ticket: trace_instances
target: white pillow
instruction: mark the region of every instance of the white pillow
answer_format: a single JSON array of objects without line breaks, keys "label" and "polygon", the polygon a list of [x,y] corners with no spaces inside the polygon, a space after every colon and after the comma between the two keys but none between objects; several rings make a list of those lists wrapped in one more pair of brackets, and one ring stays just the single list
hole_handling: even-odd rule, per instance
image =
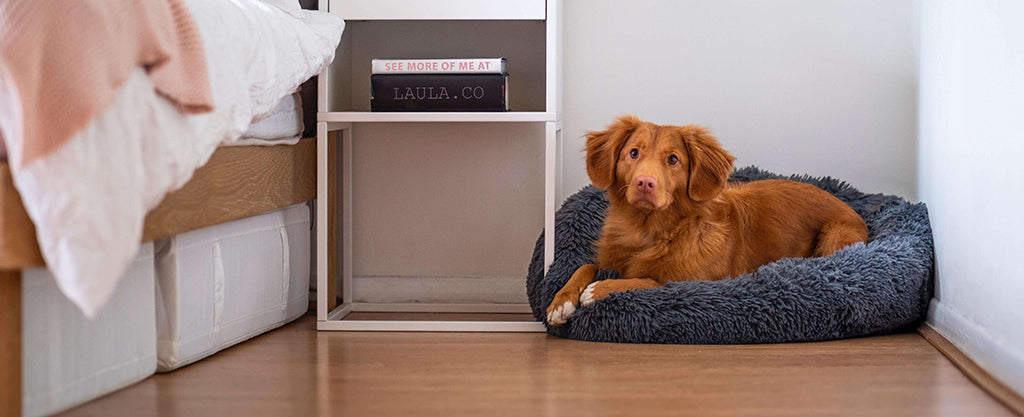
[{"label": "white pillow", "polygon": [[270,113],[282,98],[296,91],[301,83],[315,75],[331,62],[345,26],[345,21],[337,16],[321,12],[300,9],[292,2],[281,0],[186,0],[197,22],[207,50],[208,68],[216,106],[229,106],[234,130],[223,140],[230,143],[246,131],[251,120],[264,117]]},{"label": "white pillow", "polygon": [[266,3],[271,4],[285,10],[297,10],[301,9],[298,0],[258,0]]}]

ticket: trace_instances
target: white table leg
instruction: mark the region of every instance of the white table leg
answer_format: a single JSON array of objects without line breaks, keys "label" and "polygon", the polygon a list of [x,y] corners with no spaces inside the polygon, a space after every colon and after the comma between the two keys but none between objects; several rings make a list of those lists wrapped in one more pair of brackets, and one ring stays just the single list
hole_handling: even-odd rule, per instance
[{"label": "white table leg", "polygon": [[544,272],[547,273],[548,268],[554,259],[555,212],[556,198],[556,171],[558,155],[557,148],[558,125],[557,122],[546,122],[545,163],[545,209]]}]

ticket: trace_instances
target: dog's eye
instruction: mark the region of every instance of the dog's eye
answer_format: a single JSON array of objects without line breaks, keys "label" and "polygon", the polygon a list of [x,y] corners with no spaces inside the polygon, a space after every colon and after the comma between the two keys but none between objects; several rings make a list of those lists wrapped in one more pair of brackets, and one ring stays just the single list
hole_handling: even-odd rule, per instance
[{"label": "dog's eye", "polygon": [[634,148],[630,150],[629,155],[632,159],[637,159],[639,155],[639,150],[635,148]]},{"label": "dog's eye", "polygon": [[667,161],[669,165],[676,165],[679,161],[678,157],[675,155],[670,155]]}]

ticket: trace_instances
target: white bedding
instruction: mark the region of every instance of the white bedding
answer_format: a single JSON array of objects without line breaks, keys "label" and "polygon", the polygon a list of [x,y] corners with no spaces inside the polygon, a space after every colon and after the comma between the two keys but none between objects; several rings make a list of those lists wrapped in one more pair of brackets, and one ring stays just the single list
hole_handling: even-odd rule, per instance
[{"label": "white bedding", "polygon": [[303,119],[301,95],[296,92],[281,100],[269,115],[264,118],[252,121],[247,131],[230,146],[254,146],[293,145],[301,139],[304,128]]},{"label": "white bedding", "polygon": [[95,316],[115,288],[117,281],[138,249],[145,213],[158,204],[165,194],[186,184],[195,169],[205,163],[220,143],[232,144],[247,130],[252,119],[267,115],[281,99],[295,91],[302,82],[317,73],[333,59],[345,22],[330,14],[304,10],[277,0],[273,4],[252,0],[186,0],[200,29],[215,106],[214,112],[184,116],[169,102],[155,93],[147,74],[139,68],[119,90],[115,103],[60,149],[46,157],[34,161],[13,175],[26,209],[35,224],[41,251],[61,290],[89,317]]}]

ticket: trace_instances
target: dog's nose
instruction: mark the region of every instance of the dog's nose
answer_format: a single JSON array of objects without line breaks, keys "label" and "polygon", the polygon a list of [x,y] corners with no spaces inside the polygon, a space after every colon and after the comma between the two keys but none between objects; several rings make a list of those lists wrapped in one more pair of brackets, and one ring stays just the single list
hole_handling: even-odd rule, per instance
[{"label": "dog's nose", "polygon": [[641,175],[637,177],[636,185],[639,191],[644,192],[653,192],[657,184],[657,180],[650,176]]}]

